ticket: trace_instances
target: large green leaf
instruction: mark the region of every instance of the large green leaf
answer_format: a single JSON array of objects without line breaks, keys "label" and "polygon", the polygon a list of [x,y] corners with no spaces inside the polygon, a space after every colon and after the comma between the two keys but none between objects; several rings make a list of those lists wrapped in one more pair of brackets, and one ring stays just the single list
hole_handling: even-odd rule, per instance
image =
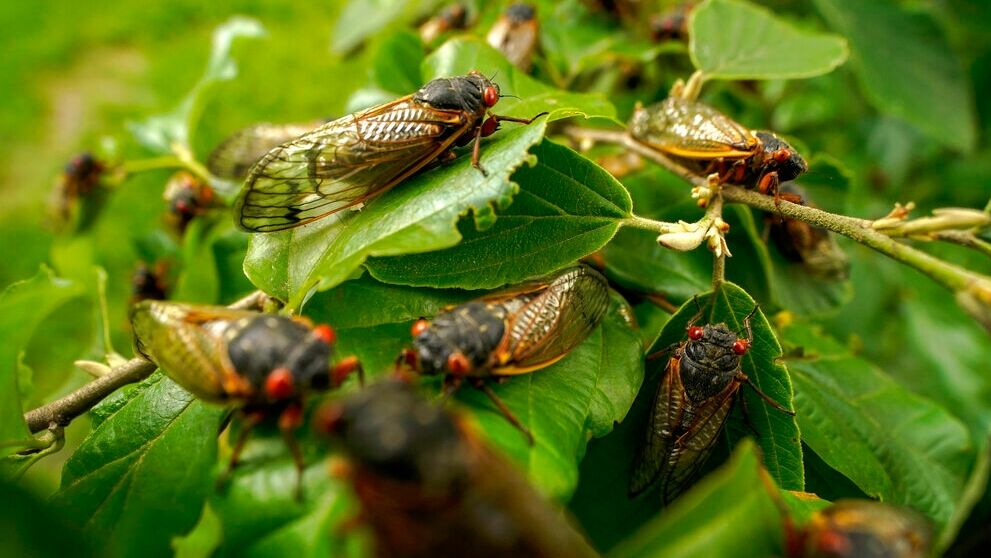
[{"label": "large green leaf", "polygon": [[21,403],[21,391],[18,380],[20,356],[31,339],[38,325],[47,317],[68,301],[83,294],[83,286],[75,282],[55,277],[51,270],[43,266],[33,278],[10,285],[0,295],[0,455],[6,455],[19,449],[32,439],[23,419]]},{"label": "large green leaf", "polygon": [[231,54],[231,50],[234,39],[242,37],[255,38],[264,36],[266,30],[257,20],[240,16],[234,16],[214,31],[211,54],[204,74],[178,106],[169,113],[149,117],[142,122],[132,122],[129,127],[137,140],[150,150],[160,153],[170,152],[175,144],[189,146],[203,106],[203,94],[218,82],[233,79],[237,74],[237,66]]},{"label": "large green leaf", "polygon": [[430,0],[422,2],[412,2],[408,0],[350,0],[342,11],[334,27],[331,46],[332,50],[339,54],[348,52],[360,44],[369,36],[393,23],[411,20],[432,10],[439,4],[439,0]]},{"label": "large green leaf", "polygon": [[42,498],[19,486],[0,483],[0,499],[4,504],[0,510],[0,555],[8,557],[40,558],[50,556],[71,556],[83,558],[96,555],[89,540],[84,538],[83,533],[66,521],[62,511],[45,502]]},{"label": "large green leaf", "polygon": [[[628,322],[628,310],[617,296],[603,322],[584,343],[558,362],[544,369],[511,378],[503,384],[492,384],[492,388],[534,435],[536,442],[533,446],[506,420],[483,394],[469,387],[463,388],[457,395],[491,441],[506,451],[522,465],[533,482],[547,494],[559,498],[569,497],[577,481],[577,466],[584,453],[588,438],[605,435],[625,416],[636,395],[643,377],[642,346],[638,335]],[[373,375],[390,371],[399,351],[411,342],[409,326],[418,317],[432,317],[442,306],[463,301],[471,295],[455,290],[446,291],[378,284],[368,278],[346,283],[329,292],[316,295],[306,313],[315,320],[328,322],[337,329],[341,354],[358,354]]]},{"label": "large green leaf", "polygon": [[53,502],[66,511],[76,525],[86,530],[94,540],[101,540],[106,551],[119,556],[167,556],[171,538],[187,531],[195,524],[206,497],[212,489],[213,466],[216,461],[217,433],[224,411],[220,407],[205,405],[159,373],[139,386],[130,390],[127,401],[97,426],[66,463],[62,475],[62,485]]},{"label": "large green leaf", "polygon": [[933,17],[923,11],[910,11],[887,0],[865,2],[858,0],[815,0],[816,7],[830,25],[849,39],[852,51],[853,67],[868,98],[881,111],[903,118],[942,144],[959,150],[970,151],[976,143],[975,111],[970,84],[947,37]]},{"label": "large green leaf", "polygon": [[511,178],[521,187],[509,209],[501,213],[494,226],[479,232],[469,220],[462,221],[459,228],[464,240],[456,246],[442,251],[389,258],[372,258],[367,263],[368,269],[377,279],[392,283],[437,287],[492,288],[548,273],[596,251],[612,238],[619,226],[620,220],[628,216],[633,204],[624,188],[602,168],[567,148],[546,140],[530,151],[538,160],[537,166],[520,168]]},{"label": "large green leaf", "polygon": [[781,19],[766,9],[740,0],[708,0],[694,10],[690,25],[690,51],[693,63],[707,78],[728,79],[773,79],[806,78],[830,72],[846,60],[848,52],[845,40],[840,37],[800,29]]},{"label": "large green leaf", "polygon": [[761,476],[761,464],[755,446],[750,442],[744,442],[736,450],[728,463],[708,477],[612,552],[608,555],[613,558],[718,556],[722,558],[782,555],[784,536],[781,514]]},{"label": "large green leaf", "polygon": [[849,478],[868,495],[891,503],[910,506],[924,513],[940,524],[945,524],[953,514],[969,470],[974,462],[974,450],[965,426],[940,406],[903,388],[866,361],[853,356],[839,344],[807,325],[793,324],[782,330],[788,346],[801,348],[803,356],[787,359],[795,386],[795,400],[804,441],[829,465]]},{"label": "large green leaf", "polygon": [[[741,392],[746,404],[747,421],[758,437],[758,443],[762,450],[765,464],[772,476],[782,488],[789,490],[804,490],[804,473],[799,428],[795,418],[771,407],[747,386],[742,386]],[[753,342],[751,349],[742,357],[741,368],[755,387],[786,408],[792,408],[793,392],[788,370],[778,361],[783,351],[763,313],[758,310],[751,319]],[[732,330],[744,335],[744,318],[754,310],[756,303],[747,293],[732,283],[723,283],[714,295],[699,296],[698,303],[704,311],[699,323],[724,323]],[[670,320],[650,352],[659,351],[684,341],[686,323],[699,313],[695,303],[689,300]],[[737,438],[740,433],[747,434],[749,429],[744,428],[727,428],[730,438]],[[660,372],[666,362],[659,362],[655,367]]]}]

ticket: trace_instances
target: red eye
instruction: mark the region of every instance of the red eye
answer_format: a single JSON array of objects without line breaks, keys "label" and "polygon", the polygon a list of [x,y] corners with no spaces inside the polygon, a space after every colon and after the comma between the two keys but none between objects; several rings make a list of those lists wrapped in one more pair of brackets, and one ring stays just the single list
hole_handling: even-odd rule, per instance
[{"label": "red eye", "polygon": [[426,319],[418,319],[411,327],[411,332],[413,337],[418,337],[428,329],[430,325]]},{"label": "red eye", "polygon": [[324,324],[315,327],[313,330],[315,336],[328,344],[333,344],[336,340],[336,333],[331,326]]},{"label": "red eye", "polygon": [[750,341],[746,339],[737,339],[733,345],[733,351],[738,355],[743,355],[749,350],[750,346]]},{"label": "red eye", "polygon": [[489,107],[496,105],[499,99],[499,92],[495,86],[489,86],[484,89],[483,95],[483,100],[485,104]]},{"label": "red eye", "polygon": [[459,352],[455,352],[450,354],[447,360],[447,367],[450,372],[455,375],[465,375],[471,371],[471,363],[463,353]]},{"label": "red eye", "polygon": [[785,148],[781,148],[773,152],[772,157],[775,161],[779,163],[783,163],[787,161],[791,156],[790,150]]},{"label": "red eye", "polygon": [[702,327],[698,326],[690,326],[687,331],[689,338],[696,341],[702,339],[704,331]]},{"label": "red eye", "polygon": [[288,368],[281,367],[272,371],[267,377],[265,381],[265,392],[272,400],[279,400],[291,397],[294,393],[294,385],[292,373]]}]

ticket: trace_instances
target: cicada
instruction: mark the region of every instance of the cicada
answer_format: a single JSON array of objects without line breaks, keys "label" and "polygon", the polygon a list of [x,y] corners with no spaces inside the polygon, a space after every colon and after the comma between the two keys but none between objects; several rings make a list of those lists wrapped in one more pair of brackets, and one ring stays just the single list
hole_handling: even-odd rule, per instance
[{"label": "cicada", "polygon": [[931,527],[925,519],[912,511],[868,500],[840,500],[815,513],[810,522],[802,528],[796,529],[786,524],[786,550],[791,558],[923,558],[931,555]]},{"label": "cicada", "polygon": [[539,35],[539,25],[534,7],[528,4],[520,2],[509,6],[491,28],[487,36],[487,42],[492,46],[503,53],[512,64],[524,72],[528,72],[532,66],[533,56],[538,44]]},{"label": "cicada", "polygon": [[[55,218],[61,226],[72,218],[76,205],[81,201],[92,201],[92,205],[97,206],[101,205],[102,199],[90,200],[99,189],[100,183],[108,169],[107,165],[87,151],[78,155],[66,164],[53,192],[51,205]],[[88,208],[83,207],[83,220],[92,217],[85,214]],[[95,213],[97,208],[93,207],[91,212]]]},{"label": "cicada", "polygon": [[176,173],[169,179],[163,194],[163,198],[168,204],[167,222],[181,236],[194,218],[205,214],[211,209],[217,206],[216,196],[211,186],[201,179],[184,170]]},{"label": "cicada", "polygon": [[433,79],[414,94],[335,120],[271,150],[251,169],[233,209],[237,226],[250,232],[271,232],[297,227],[346,209],[359,207],[435,161],[454,158],[452,149],[475,140],[471,163],[479,169],[480,138],[494,134],[503,120],[528,124],[541,115],[526,119],[486,114],[500,99],[500,87],[476,70],[464,76]]},{"label": "cicada", "polygon": [[429,45],[445,34],[453,31],[466,29],[468,25],[468,14],[465,6],[459,3],[455,3],[446,7],[435,16],[430,18],[419,27],[419,34],[421,39],[424,44]]},{"label": "cicada", "polygon": [[192,394],[208,402],[237,405],[243,420],[240,436],[233,448],[231,459],[225,478],[237,464],[248,435],[252,428],[272,414],[278,413],[278,425],[292,454],[300,477],[303,469],[302,455],[293,435],[294,430],[301,424],[303,400],[308,393],[338,386],[353,372],[361,373],[360,365],[353,357],[344,359],[335,365],[330,364],[335,333],[327,324],[314,326],[306,320],[221,307],[154,301],[145,301],[133,307],[131,318],[138,350],[158,365],[165,374]]},{"label": "cicada", "polygon": [[689,17],[695,6],[694,2],[682,2],[665,12],[651,16],[649,22],[650,38],[656,42],[671,41],[687,42],[689,30]]},{"label": "cicada", "polygon": [[646,107],[637,106],[628,126],[629,134],[639,142],[667,156],[687,169],[704,177],[712,176],[719,184],[726,183],[757,189],[762,193],[778,195],[779,183],[794,179],[808,170],[807,162],[788,144],[770,131],[751,131],[708,105],[673,95],[660,103]]},{"label": "cicada", "polygon": [[272,149],[291,140],[309,132],[327,122],[326,119],[303,123],[281,124],[261,123],[246,127],[234,133],[212,151],[207,161],[207,167],[214,176],[225,179],[244,179],[253,165]]},{"label": "cicada", "polygon": [[708,458],[735,401],[741,385],[746,384],[777,410],[793,415],[794,413],[773,400],[751,383],[741,368],[741,360],[752,345],[751,314],[744,319],[745,337],[733,332],[724,323],[696,325],[702,311],[688,323],[686,330],[688,339],[677,346],[666,367],[652,406],[643,446],[636,460],[629,488],[630,497],[640,494],[659,480],[664,503],[670,502],[695,479]]},{"label": "cicada", "polygon": [[[810,274],[830,280],[843,280],[849,275],[849,260],[830,232],[801,221],[774,214],[765,214],[768,235],[779,251],[787,260],[801,264]],[[798,199],[799,204],[815,207],[813,203],[807,201],[802,191],[793,185],[785,184],[781,191]]]},{"label": "cicada", "polygon": [[165,260],[158,260],[153,267],[142,261],[137,264],[132,274],[131,287],[132,291],[131,298],[132,304],[145,300],[162,300],[168,297],[168,283],[167,278],[168,266]]},{"label": "cicada", "polygon": [[602,320],[610,303],[608,284],[604,277],[586,265],[578,265],[564,270],[552,277],[533,281],[443,311],[430,322],[422,318],[412,325],[413,349],[406,358],[420,373],[428,375],[444,374],[447,393],[453,392],[466,380],[489,397],[512,424],[521,430],[532,443],[532,435],[512,414],[486,383],[486,379],[506,377],[528,373],[553,364],[582,343]]},{"label": "cicada", "polygon": [[483,558],[523,557],[532,558],[580,558],[597,556],[561,515],[537,493],[511,463],[488,447],[466,422],[424,399],[408,384],[397,381],[380,382],[320,409],[314,421],[317,429],[331,435],[333,440],[342,446],[347,457],[343,467],[335,467],[336,474],[349,482],[361,507],[359,518],[372,529],[375,556],[393,558],[430,558],[468,556]]}]

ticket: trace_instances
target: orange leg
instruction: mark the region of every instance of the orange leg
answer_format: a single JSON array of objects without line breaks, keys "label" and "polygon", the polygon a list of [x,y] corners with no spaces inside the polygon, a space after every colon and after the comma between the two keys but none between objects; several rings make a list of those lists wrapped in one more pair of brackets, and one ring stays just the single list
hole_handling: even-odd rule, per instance
[{"label": "orange leg", "polygon": [[218,489],[226,483],[239,463],[240,457],[251,431],[265,418],[265,413],[258,411],[253,412],[241,412],[241,418],[242,424],[237,441],[233,447],[231,457],[225,470],[217,479],[216,484]]},{"label": "orange leg", "polygon": [[486,383],[481,378],[473,380],[473,386],[481,391],[492,401],[507,420],[523,434],[527,439],[530,446],[534,445],[534,438],[531,432],[519,421],[508,407]]},{"label": "orange leg", "polygon": [[302,406],[297,403],[292,403],[281,414],[278,421],[278,425],[287,446],[293,458],[296,471],[296,484],[294,494],[296,500],[302,500],[302,477],[304,469],[304,463],[301,449],[294,435],[295,430],[301,425],[303,420],[302,411]]},{"label": "orange leg", "polygon": [[352,373],[357,373],[361,387],[365,385],[365,377],[363,367],[358,359],[353,355],[342,360],[331,368],[332,385],[336,387],[340,386]]}]

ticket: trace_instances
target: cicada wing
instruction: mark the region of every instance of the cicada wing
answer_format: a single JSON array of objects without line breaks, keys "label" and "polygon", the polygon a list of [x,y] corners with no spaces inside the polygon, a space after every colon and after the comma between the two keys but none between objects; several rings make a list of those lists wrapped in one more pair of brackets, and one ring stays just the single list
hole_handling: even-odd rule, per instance
[{"label": "cicada wing", "polygon": [[277,124],[261,123],[244,128],[234,133],[213,150],[208,159],[207,166],[211,173],[218,177],[228,179],[244,179],[253,165],[272,149],[321,126],[321,120],[302,124]]},{"label": "cicada wing", "polygon": [[[684,423],[675,431],[677,437],[672,440],[666,469],[662,481],[664,503],[670,502],[694,481],[706,462],[720,434],[731,409],[740,385],[738,381],[732,381],[723,391],[698,405],[691,411],[691,419]],[[687,412],[682,419],[689,419]],[[680,385],[680,374],[677,381]]]},{"label": "cicada wing", "polygon": [[231,310],[222,307],[200,306],[154,301],[145,301],[135,306],[130,316],[137,342],[143,352],[162,369],[165,374],[196,396],[209,401],[224,401],[228,394],[224,387],[225,376],[231,372],[228,358],[224,351],[227,343],[223,336],[237,321],[257,315],[251,312]]},{"label": "cicada wing", "polygon": [[700,160],[745,158],[753,154],[758,144],[757,138],[746,128],[708,105],[675,97],[670,97],[660,104],[638,110],[631,121],[630,132],[637,140],[664,153],[677,157]]},{"label": "cicada wing", "polygon": [[629,488],[629,496],[636,496],[650,487],[667,467],[674,439],[673,434],[681,424],[685,409],[690,405],[680,380],[680,359],[674,356],[668,362],[660,382],[652,404],[643,444],[635,460]]},{"label": "cicada wing", "polygon": [[254,232],[271,232],[297,227],[342,210],[356,206],[385,191],[429,163],[446,150],[474,124],[462,112],[440,110],[414,103],[408,97],[333,121],[271,150],[251,169],[234,207],[236,224],[243,229]]},{"label": "cicada wing", "polygon": [[600,274],[587,266],[581,265],[566,270],[548,283],[546,287],[509,316],[505,342],[496,350],[506,365],[494,371],[498,376],[523,373],[548,365],[561,358],[584,341],[601,321],[610,303],[608,284]]}]

